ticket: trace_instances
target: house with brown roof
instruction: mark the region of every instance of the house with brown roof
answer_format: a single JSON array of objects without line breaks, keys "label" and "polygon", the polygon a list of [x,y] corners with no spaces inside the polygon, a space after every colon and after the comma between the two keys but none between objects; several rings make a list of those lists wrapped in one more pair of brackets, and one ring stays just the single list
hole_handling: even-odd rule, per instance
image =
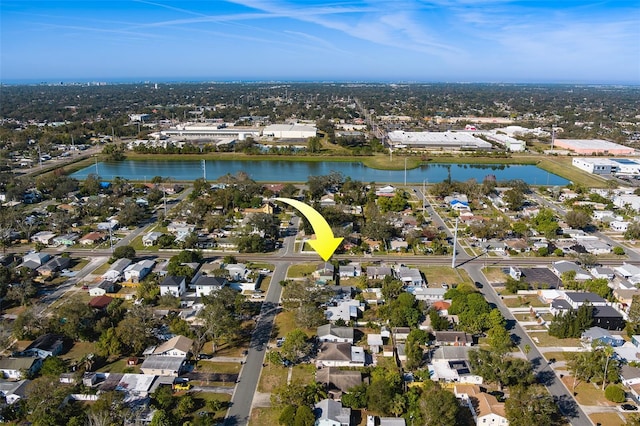
[{"label": "house with brown roof", "polygon": [[504,426],[508,426],[509,422],[506,417],[504,403],[499,403],[495,396],[482,392],[478,385],[461,384],[454,387],[454,392],[457,398],[461,399],[469,408],[473,416],[477,426],[489,425]]},{"label": "house with brown roof", "polygon": [[473,346],[473,336],[467,333],[459,331],[435,331],[435,346]]},{"label": "house with brown roof", "polygon": [[186,357],[191,350],[193,344],[193,340],[188,338],[184,336],[178,336],[174,337],[158,346],[153,350],[153,355],[167,356],[178,357]]},{"label": "house with brown roof", "polygon": [[114,299],[110,297],[105,295],[101,295],[103,296],[98,296],[91,299],[88,304],[91,308],[99,310],[103,310],[107,308],[107,307],[113,300]]},{"label": "house with brown roof", "polygon": [[89,245],[98,243],[104,240],[105,236],[105,234],[104,233],[96,232],[91,232],[79,238],[79,243],[82,245]]},{"label": "house with brown roof", "polygon": [[363,381],[361,372],[352,370],[342,370],[336,367],[327,367],[316,370],[316,382],[324,384],[328,392],[332,395],[333,399],[339,400],[342,393],[348,391],[356,386],[360,385]]}]

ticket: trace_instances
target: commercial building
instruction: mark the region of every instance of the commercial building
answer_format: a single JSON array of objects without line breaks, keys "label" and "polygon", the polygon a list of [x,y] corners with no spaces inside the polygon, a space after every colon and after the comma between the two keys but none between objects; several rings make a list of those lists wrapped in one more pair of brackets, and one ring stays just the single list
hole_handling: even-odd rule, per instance
[{"label": "commercial building", "polygon": [[406,148],[411,149],[415,148],[430,149],[459,150],[490,150],[493,145],[468,133],[460,132],[410,132],[398,130],[388,133],[388,142],[391,148]]},{"label": "commercial building", "polygon": [[305,139],[316,136],[317,131],[316,126],[295,124],[273,124],[265,127],[262,133],[263,137],[271,137],[279,139]]},{"label": "commercial building", "polygon": [[572,161],[572,165],[592,174],[605,175],[613,174],[628,175],[640,175],[640,160],[621,158],[603,158],[594,157],[590,158],[574,158]]},{"label": "commercial building", "polygon": [[590,155],[598,154],[613,155],[632,155],[635,151],[633,148],[607,141],[598,139],[556,139],[554,142],[554,148],[561,148],[573,151],[579,154]]}]

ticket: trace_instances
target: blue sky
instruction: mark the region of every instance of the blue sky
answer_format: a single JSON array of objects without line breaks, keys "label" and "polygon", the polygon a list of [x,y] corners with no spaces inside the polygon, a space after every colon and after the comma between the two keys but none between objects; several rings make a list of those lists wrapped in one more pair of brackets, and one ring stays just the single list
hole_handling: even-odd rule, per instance
[{"label": "blue sky", "polygon": [[38,81],[191,80],[246,80],[488,82],[627,83],[640,84],[640,0],[584,1],[540,0],[435,0],[307,1],[253,0],[224,1],[24,0],[0,0],[0,80],[4,82],[33,79]]}]

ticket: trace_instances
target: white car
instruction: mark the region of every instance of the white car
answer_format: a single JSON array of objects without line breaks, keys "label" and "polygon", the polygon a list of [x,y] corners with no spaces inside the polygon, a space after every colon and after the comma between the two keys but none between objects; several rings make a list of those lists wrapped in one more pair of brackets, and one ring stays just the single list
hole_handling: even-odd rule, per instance
[{"label": "white car", "polygon": [[262,269],[261,269],[258,271],[262,274],[267,274],[271,273],[271,270],[264,268]]}]

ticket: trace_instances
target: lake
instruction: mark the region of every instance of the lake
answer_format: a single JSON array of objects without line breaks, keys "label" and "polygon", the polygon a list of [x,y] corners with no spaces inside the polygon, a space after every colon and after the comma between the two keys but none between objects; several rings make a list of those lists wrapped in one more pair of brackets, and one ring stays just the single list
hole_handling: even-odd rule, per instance
[{"label": "lake", "polygon": [[[381,170],[369,168],[358,162],[253,161],[244,161],[206,160],[206,179],[212,181],[227,174],[234,174],[240,171],[245,172],[255,181],[266,182],[306,182],[309,176],[326,175],[333,171],[340,172],[353,179],[365,182],[405,183],[405,170]],[[464,181],[472,179],[482,182],[487,175],[494,175],[498,181],[520,179],[531,185],[566,185],[568,180],[543,170],[533,165],[514,165],[492,164],[488,165],[470,164],[449,164],[433,163],[406,171],[406,183],[421,183],[426,180],[430,183],[440,182],[447,179],[450,174],[452,180]],[[169,177],[177,181],[189,181],[205,176],[201,161],[195,160],[125,160],[118,162],[101,162],[82,169],[71,175],[76,178],[83,179],[90,173],[97,173],[103,180],[111,180],[116,177],[132,180],[147,181],[156,176]]]}]

